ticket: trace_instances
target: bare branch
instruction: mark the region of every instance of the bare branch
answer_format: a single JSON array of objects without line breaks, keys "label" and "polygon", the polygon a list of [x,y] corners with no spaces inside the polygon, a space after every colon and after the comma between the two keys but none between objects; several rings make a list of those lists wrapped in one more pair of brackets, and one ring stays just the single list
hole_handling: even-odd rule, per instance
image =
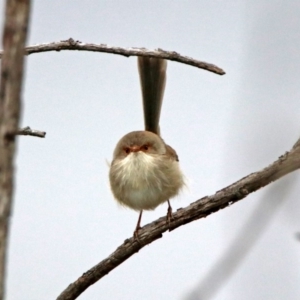
[{"label": "bare branch", "polygon": [[[135,48],[137,47],[127,48],[115,47],[104,44],[83,43],[70,38],[70,39],[57,42],[50,43],[31,46],[25,48],[25,54],[28,55],[35,53],[47,52],[51,51],[72,50],[76,50],[108,53],[120,55],[127,57],[134,56],[145,56],[161,58],[178,62],[192,66],[212,72],[221,75],[225,74],[224,70],[212,64],[196,60],[187,56],[183,56],[178,53],[174,51],[166,51],[161,49],[153,50],[149,50],[145,48]],[[0,59],[2,56],[4,52],[0,51]]]},{"label": "bare branch", "polygon": [[139,240],[132,238],[125,240],[123,244],[116,249],[111,255],[86,272],[70,285],[58,296],[57,300],[70,300],[75,299],[90,286],[96,282],[145,246],[162,237],[162,234],[168,230],[173,230],[181,226],[209,215],[233,204],[244,198],[251,193],[269,184],[287,174],[300,168],[300,145],[293,147],[290,152],[287,152],[269,166],[258,172],[253,173],[243,178],[231,185],[217,192],[211,196],[207,196],[191,204],[185,208],[177,210],[173,215],[173,219],[170,225],[170,229],[165,217],[160,218],[153,222],[143,227],[139,232]]},{"label": "bare branch", "polygon": [[293,148],[295,148],[300,147],[300,137],[294,145]]},{"label": "bare branch", "polygon": [[16,135],[27,135],[43,138],[45,138],[46,134],[46,132],[42,131],[35,130],[30,128],[28,125],[27,127],[21,128],[17,130]]},{"label": "bare branch", "polygon": [[15,133],[18,128],[21,106],[20,99],[22,87],[23,68],[24,56],[24,48],[27,35],[27,28],[29,19],[30,5],[30,0],[7,0],[6,5],[3,38],[4,51],[1,66],[0,110],[0,299],[4,299],[4,294],[7,244],[7,240],[9,229],[9,220],[12,204],[14,171],[13,162],[15,150]]}]

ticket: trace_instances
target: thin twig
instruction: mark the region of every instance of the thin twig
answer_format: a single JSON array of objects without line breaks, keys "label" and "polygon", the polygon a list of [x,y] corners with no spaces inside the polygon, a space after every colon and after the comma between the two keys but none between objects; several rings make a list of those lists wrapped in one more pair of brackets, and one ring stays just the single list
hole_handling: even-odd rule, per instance
[{"label": "thin twig", "polygon": [[4,299],[7,242],[10,225],[9,220],[13,198],[14,176],[14,165],[13,165],[15,149],[15,133],[18,129],[21,106],[20,96],[21,96],[23,73],[24,55],[24,49],[27,36],[27,29],[30,12],[30,0],[6,0],[5,19],[3,37],[3,43],[4,49],[3,58],[1,63],[0,114],[0,300]]},{"label": "thin twig", "polygon": [[[69,39],[58,42],[54,42],[50,43],[31,46],[25,47],[25,54],[28,55],[35,53],[47,52],[51,51],[72,50],[76,50],[108,53],[120,55],[127,57],[134,56],[145,56],[161,58],[178,62],[192,66],[212,72],[221,75],[225,74],[224,70],[212,64],[193,59],[192,57],[183,56],[178,53],[174,51],[166,51],[161,49],[153,50],[149,50],[145,48],[138,48],[134,47],[128,48],[115,47],[104,44],[100,44],[84,43],[71,38]],[[4,52],[0,51],[0,60]]]},{"label": "thin twig", "polygon": [[18,132],[17,130],[16,135],[28,135],[36,137],[45,138],[46,134],[46,132],[32,129],[28,126],[23,128],[18,129]]},{"label": "thin twig", "polygon": [[170,231],[181,226],[209,215],[233,204],[244,198],[251,193],[269,184],[285,175],[294,171],[300,168],[300,145],[293,147],[290,152],[287,152],[269,166],[258,172],[253,173],[243,178],[231,185],[217,192],[211,196],[207,196],[191,204],[185,208],[177,210],[172,216],[173,218],[171,224],[168,224],[166,217],[162,217],[151,223],[143,227],[139,232],[138,240],[133,238],[128,239],[120,246],[108,257],[86,272],[70,285],[58,296],[57,300],[71,300],[75,299],[90,286],[96,282],[145,246],[162,237],[162,234],[168,230],[171,225]]}]

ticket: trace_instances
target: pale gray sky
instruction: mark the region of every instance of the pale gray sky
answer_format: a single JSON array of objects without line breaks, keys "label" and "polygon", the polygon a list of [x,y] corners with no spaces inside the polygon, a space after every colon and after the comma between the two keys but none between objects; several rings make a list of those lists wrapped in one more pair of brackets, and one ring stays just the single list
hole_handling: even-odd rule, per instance
[{"label": "pale gray sky", "polygon": [[[173,204],[174,210],[218,190],[248,174],[264,167],[288,150],[300,135],[299,116],[300,112],[299,97],[300,1],[203,1],[103,1],[54,0],[50,1],[34,1],[29,45],[63,40],[71,37],[82,42],[101,43],[124,47],[160,48],[173,51],[215,64],[225,69],[227,75],[221,76],[173,62],[169,62],[167,84],[161,119],[162,137],[178,151],[182,169],[189,181],[189,187]],[[7,300],[25,300],[55,299],[62,290],[84,272],[104,258],[132,234],[138,216],[136,212],[121,208],[115,202],[109,189],[107,160],[111,159],[116,142],[128,131],[143,129],[142,109],[136,59],[106,54],[68,51],[30,55],[27,59],[22,125],[47,131],[46,139],[20,136],[17,157],[17,184],[12,221],[9,255]],[[234,300],[300,299],[300,244],[294,236],[300,231],[299,173],[293,173],[283,180],[252,195],[238,204],[167,234],[161,239],[142,250],[87,290],[79,299],[199,299]],[[244,226],[251,228],[251,221],[258,226],[252,233],[260,237],[226,282],[217,286],[207,281],[216,263],[222,259],[237,238],[243,235]],[[260,206],[267,212],[273,198],[278,208],[260,236],[259,229],[261,215],[255,214]],[[166,205],[143,215],[143,225],[165,214]],[[235,244],[235,248],[244,248],[248,236]],[[229,254],[227,264],[235,265],[237,256]],[[3,0],[1,1],[1,25],[3,21]],[[218,276],[227,270],[221,266]]]}]

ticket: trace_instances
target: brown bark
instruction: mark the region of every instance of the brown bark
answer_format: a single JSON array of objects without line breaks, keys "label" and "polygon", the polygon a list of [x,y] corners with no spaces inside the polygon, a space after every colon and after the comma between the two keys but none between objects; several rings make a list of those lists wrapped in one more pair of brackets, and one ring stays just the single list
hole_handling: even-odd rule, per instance
[{"label": "brown bark", "polygon": [[0,112],[0,299],[4,299],[6,258],[7,250],[9,226],[9,219],[12,205],[14,170],[13,163],[15,151],[15,134],[18,128],[21,105],[20,96],[22,88],[23,67],[24,55],[24,48],[27,35],[27,29],[29,17],[30,5],[30,0],[7,0],[6,4],[4,29],[3,36],[3,58],[1,64]]}]

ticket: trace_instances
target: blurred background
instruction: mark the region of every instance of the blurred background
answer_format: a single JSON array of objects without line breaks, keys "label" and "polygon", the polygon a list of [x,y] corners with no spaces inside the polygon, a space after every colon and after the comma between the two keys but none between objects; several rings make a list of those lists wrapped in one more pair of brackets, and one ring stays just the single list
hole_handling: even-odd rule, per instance
[{"label": "blurred background", "polygon": [[[188,179],[188,188],[172,202],[174,211],[204,196],[209,195],[241,178],[268,165],[291,148],[300,135],[299,117],[300,113],[299,97],[300,1],[254,1],[246,0],[210,1],[206,0],[182,1],[103,1],[54,0],[50,1],[34,1],[33,6],[28,45],[47,43],[72,38],[88,43],[101,43],[123,47],[162,48],[218,65],[227,72],[222,76],[174,62],[169,62],[167,84],[161,118],[162,137],[178,151],[182,170]],[[46,131],[46,139],[19,137],[17,156],[16,189],[9,249],[7,300],[25,300],[55,299],[66,287],[83,273],[113,252],[125,239],[131,236],[138,217],[136,212],[119,207],[113,198],[109,187],[107,161],[111,160],[115,144],[126,132],[143,129],[143,116],[136,57],[127,58],[111,54],[72,51],[32,54],[27,58],[23,97],[23,116],[20,125]],[[299,199],[300,183],[299,172],[295,172],[226,209],[169,233],[132,257],[83,293],[80,299],[128,299],[233,300],[300,299],[300,203]],[[146,212],[143,217],[143,225],[166,214],[167,206],[163,205],[152,212]],[[1,30],[3,26],[4,0],[0,0],[1,17]]]}]

